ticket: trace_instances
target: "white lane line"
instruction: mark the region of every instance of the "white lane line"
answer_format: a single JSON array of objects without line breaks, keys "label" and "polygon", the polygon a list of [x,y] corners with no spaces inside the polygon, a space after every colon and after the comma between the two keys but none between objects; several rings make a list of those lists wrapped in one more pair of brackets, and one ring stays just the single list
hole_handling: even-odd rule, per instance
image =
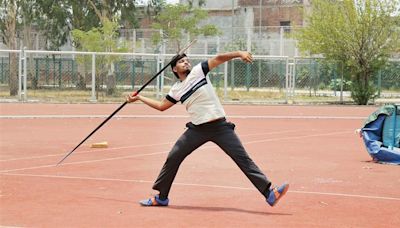
[{"label": "white lane line", "polygon": [[[131,158],[147,156],[150,156],[164,154],[168,153],[170,151],[164,151],[160,152],[157,152],[144,154],[140,154],[124,156],[110,158],[104,159],[91,160],[75,162],[63,163],[59,166],[72,165],[80,164],[91,163],[100,162],[117,160]],[[18,171],[31,170],[36,169],[53,167],[57,167],[56,164],[49,164],[51,165],[46,165],[30,167],[22,168],[15,169],[5,170],[0,171],[0,175],[2,173],[6,173]]]},{"label": "white lane line", "polygon": [[23,228],[25,227],[17,226],[12,226],[4,225],[0,225],[0,228]]},{"label": "white lane line", "polygon": [[[104,148],[97,148],[96,150],[92,150],[76,151],[76,154],[81,154],[92,153],[97,152],[95,153],[101,152],[117,150],[126,149],[137,148],[150,147],[162,145],[169,145],[173,143],[174,142],[164,142],[166,143],[148,144],[136,145],[120,147]],[[49,157],[61,156],[66,154],[68,152],[64,152],[66,153],[53,154],[37,156],[26,157],[10,159],[6,159],[0,160],[0,162],[18,161],[20,160],[39,159]]]},{"label": "white lane line", "polygon": [[[103,181],[121,182],[136,183],[152,183],[155,181],[143,180],[124,179],[112,178],[90,177],[71,176],[57,175],[26,174],[21,174],[1,173],[0,175],[17,176],[27,177],[48,178],[69,179],[80,180]],[[289,190],[289,192],[298,194],[302,194],[321,195],[342,197],[359,198],[379,200],[383,200],[400,201],[400,198],[396,197],[375,196],[369,195],[349,194],[341,193],[321,192],[307,191]],[[218,188],[236,190],[244,190],[257,191],[253,188],[242,187],[236,186],[214,185],[204,184],[186,183],[174,182],[173,186],[174,185],[195,187]]]},{"label": "white lane line", "polygon": [[[302,116],[280,115],[227,115],[227,118],[246,119],[336,119],[355,120],[366,119],[366,117],[356,116]],[[0,115],[0,119],[54,119],[75,118],[106,118],[110,115]],[[186,115],[115,115],[114,119],[115,118],[190,118]]]},{"label": "white lane line", "polygon": [[[160,143],[154,144],[147,144],[137,145],[118,147],[96,149],[96,151],[93,150],[76,151],[75,155],[76,154],[83,154],[97,152],[102,152],[118,150],[124,149],[139,148],[146,147],[150,147],[164,145],[171,145],[176,142],[175,141],[171,141],[171,142]],[[0,160],[0,162],[18,161],[21,160],[40,159],[50,157],[60,156],[65,155],[66,151],[65,153],[54,154],[35,156],[17,158],[7,159]],[[284,130],[282,131],[277,131],[264,133],[260,133],[246,134],[240,135],[240,137],[257,136],[264,135],[272,135],[286,133],[304,132],[304,130]],[[313,131],[312,129],[309,131]]]},{"label": "white lane line", "polygon": [[364,198],[373,199],[392,200],[400,201],[400,198],[391,197],[377,196],[364,195],[354,194],[336,193],[317,192],[309,191],[289,191],[289,192],[302,194],[306,194],[323,195],[336,196],[347,197],[351,197]]},{"label": "white lane line", "polygon": [[[338,132],[335,132],[319,134],[316,134],[301,136],[286,137],[270,139],[260,140],[250,141],[242,144],[244,144],[245,145],[259,143],[275,141],[299,139],[313,137],[327,136],[334,135],[338,135],[348,133],[354,133],[351,131],[342,131]],[[63,162],[62,166],[88,163],[102,162],[107,161],[111,161],[137,157],[148,156],[164,154],[169,152],[169,150],[167,151],[158,152],[143,154],[139,154],[123,156],[109,158],[103,159],[89,160],[76,162],[64,163]],[[53,164],[48,165],[37,166],[22,168],[6,170],[1,170],[0,173],[7,173],[17,171],[29,170],[41,168],[55,167],[57,165]],[[213,148],[218,147],[215,145],[212,145],[208,146],[203,146],[202,148],[206,149],[207,148]]]},{"label": "white lane line", "polygon": [[[0,119],[54,119],[75,118],[102,118],[106,118],[110,115],[92,115],[94,114],[88,115],[60,115],[57,114],[53,115],[0,115]],[[183,115],[115,115],[114,118],[189,118],[189,116]]]}]

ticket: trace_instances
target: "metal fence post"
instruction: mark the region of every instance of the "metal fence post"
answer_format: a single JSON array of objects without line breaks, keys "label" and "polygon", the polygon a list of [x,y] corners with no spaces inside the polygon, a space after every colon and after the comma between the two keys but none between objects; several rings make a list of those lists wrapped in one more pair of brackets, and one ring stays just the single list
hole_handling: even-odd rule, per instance
[{"label": "metal fence post", "polygon": [[[159,99],[160,97],[160,88],[161,82],[160,77],[157,77],[156,80],[156,98]],[[156,60],[156,72],[159,72],[161,68],[160,67],[161,61],[160,54],[158,54]]]},{"label": "metal fence post", "polygon": [[224,101],[228,100],[227,99],[227,95],[228,83],[228,62],[225,62],[224,65]]},{"label": "metal fence post", "polygon": [[294,58],[293,61],[292,77],[292,95],[293,97],[296,96],[296,92],[295,94],[296,88],[296,65],[297,59]]},{"label": "metal fence post", "polygon": [[[166,42],[163,42],[161,47],[162,53],[160,57],[160,69],[162,69],[163,68],[165,64],[165,60],[166,56],[165,57],[166,51]],[[163,97],[164,91],[164,83],[165,75],[165,71],[162,71],[160,77],[160,97]]]},{"label": "metal fence post", "polygon": [[286,86],[285,99],[286,103],[288,103],[289,89],[289,60],[290,59],[286,58],[286,63],[285,78],[285,88]]},{"label": "metal fence post", "polygon": [[27,83],[26,76],[26,54],[25,52],[26,48],[21,48],[20,52],[19,53],[19,60],[18,73],[19,77],[18,82],[18,90],[19,100],[26,101],[27,98],[26,93],[26,81]]},{"label": "metal fence post", "polygon": [[[22,82],[23,84],[22,79],[22,48],[19,53],[19,57],[18,60],[19,58],[18,69],[18,95],[20,102],[22,99]],[[11,72],[11,69],[10,70]]]},{"label": "metal fence post", "polygon": [[92,84],[91,97],[90,101],[92,102],[96,102],[97,100],[96,101],[95,91],[96,93],[95,88],[95,69],[96,69],[95,67],[96,61],[95,59],[96,57],[94,52],[92,55]]},{"label": "metal fence post", "polygon": [[[290,61],[288,57],[287,59],[286,70],[286,102],[287,104],[291,104],[293,102],[292,100],[294,96],[294,92],[295,74],[294,76],[295,59],[291,60]],[[289,62],[292,61],[294,62]]]},{"label": "metal fence post", "polygon": [[24,93],[23,91],[24,95],[23,98],[25,102],[27,99],[27,60],[26,47],[24,47],[23,52],[23,80],[24,78],[23,83],[23,87]]},{"label": "metal fence post", "polygon": [[[164,86],[164,82],[165,72],[163,71],[160,76],[160,83],[159,87],[161,88],[159,88],[160,92],[160,98],[163,97],[164,91],[163,92]],[[164,66],[165,58],[163,57],[161,57],[160,62],[160,68],[161,70]]]}]

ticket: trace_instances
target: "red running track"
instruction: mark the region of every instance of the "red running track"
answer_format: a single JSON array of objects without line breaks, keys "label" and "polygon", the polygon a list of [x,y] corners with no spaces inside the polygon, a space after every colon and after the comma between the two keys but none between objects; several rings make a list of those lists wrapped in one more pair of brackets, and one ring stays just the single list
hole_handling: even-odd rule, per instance
[{"label": "red running track", "polygon": [[[172,188],[170,196],[170,206],[166,208],[142,208],[136,202],[153,194],[151,187],[172,145],[184,130],[184,125],[188,120],[184,108],[180,105],[161,113],[140,104],[130,104],[59,166],[53,166],[120,105],[112,104],[0,104],[0,179],[0,226],[25,227],[269,227],[400,227],[400,174],[398,166],[376,164],[372,162],[361,140],[354,132],[377,107],[339,106],[269,106],[225,105],[228,119],[236,124],[236,130],[251,157],[275,185],[288,180],[291,186],[287,194],[276,207],[270,207],[236,166],[218,147],[209,143],[198,149],[183,162]],[[108,140],[109,149],[90,149],[90,143]]]}]

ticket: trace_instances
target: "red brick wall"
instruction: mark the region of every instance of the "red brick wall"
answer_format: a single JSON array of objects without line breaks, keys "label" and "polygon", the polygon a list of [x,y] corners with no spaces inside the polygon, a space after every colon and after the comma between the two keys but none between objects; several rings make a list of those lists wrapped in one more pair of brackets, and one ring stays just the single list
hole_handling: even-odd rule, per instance
[{"label": "red brick wall", "polygon": [[[262,0],[262,7],[261,17],[262,15],[261,24],[263,26],[280,26],[280,21],[291,21],[291,25],[303,25],[303,0],[292,0],[294,1],[287,0]],[[253,7],[254,13],[254,26],[259,26],[260,11],[259,10],[260,0],[239,0],[239,6],[244,7]]]}]

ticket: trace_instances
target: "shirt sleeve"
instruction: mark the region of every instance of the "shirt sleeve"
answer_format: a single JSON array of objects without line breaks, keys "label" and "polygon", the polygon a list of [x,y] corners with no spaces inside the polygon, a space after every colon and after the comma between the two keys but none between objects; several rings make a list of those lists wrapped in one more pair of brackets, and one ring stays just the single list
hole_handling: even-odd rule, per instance
[{"label": "shirt sleeve", "polygon": [[166,98],[167,100],[175,104],[178,102],[179,101],[177,101],[172,97],[168,94],[167,93]]},{"label": "shirt sleeve", "polygon": [[201,65],[204,75],[207,75],[209,71],[209,69],[208,60],[204,61],[201,63]]}]

